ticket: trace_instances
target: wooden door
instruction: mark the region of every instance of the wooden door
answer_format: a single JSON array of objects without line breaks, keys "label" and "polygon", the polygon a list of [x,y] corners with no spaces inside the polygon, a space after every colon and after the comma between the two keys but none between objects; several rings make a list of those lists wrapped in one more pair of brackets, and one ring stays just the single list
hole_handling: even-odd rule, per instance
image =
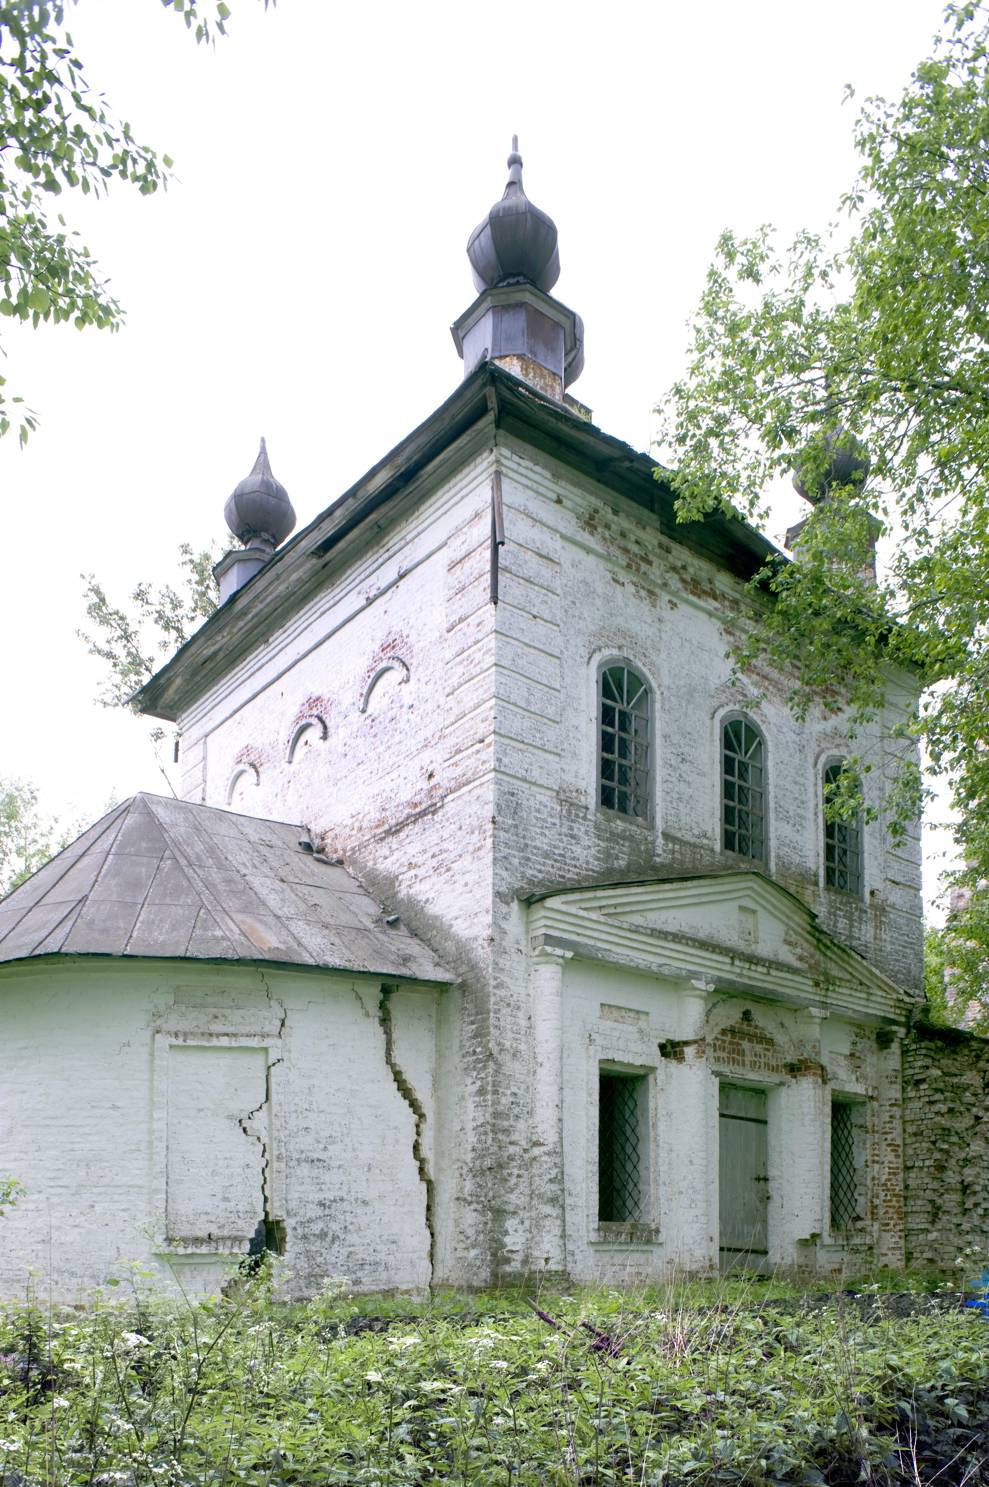
[{"label": "wooden door", "polygon": [[722,1083],[720,1087],[719,1146],[720,1251],[723,1268],[750,1264],[761,1269],[768,1251],[767,1091]]}]

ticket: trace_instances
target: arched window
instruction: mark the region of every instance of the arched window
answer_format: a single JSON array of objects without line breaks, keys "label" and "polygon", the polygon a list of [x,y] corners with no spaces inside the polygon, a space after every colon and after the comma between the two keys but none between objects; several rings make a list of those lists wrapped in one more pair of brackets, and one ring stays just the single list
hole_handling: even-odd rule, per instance
[{"label": "arched window", "polygon": [[[861,813],[857,813],[853,818],[846,820],[828,819],[826,808],[824,814],[824,855],[825,885],[856,897],[862,897],[863,881],[863,839]],[[827,762],[823,774],[823,804],[825,808],[832,793],[837,787],[843,768],[843,760],[838,759]]]},{"label": "arched window", "polygon": [[745,717],[734,717],[725,721],[722,730],[722,816],[724,849],[758,861],[766,861],[765,744],[759,731]]},{"label": "arched window", "polygon": [[602,808],[639,819],[649,819],[650,726],[650,693],[646,681],[624,663],[615,663],[602,669],[599,684],[599,802]]}]

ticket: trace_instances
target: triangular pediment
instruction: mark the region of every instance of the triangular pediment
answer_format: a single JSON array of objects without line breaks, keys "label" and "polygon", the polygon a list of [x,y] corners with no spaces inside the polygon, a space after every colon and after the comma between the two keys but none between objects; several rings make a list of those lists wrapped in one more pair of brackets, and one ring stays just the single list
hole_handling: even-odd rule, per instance
[{"label": "triangular pediment", "polygon": [[533,908],[547,927],[565,928],[575,943],[602,948],[610,959],[623,957],[641,965],[644,956],[657,965],[692,968],[718,982],[831,1001],[836,999],[860,1010],[869,1007],[886,1015],[910,1001],[901,990],[855,951],[824,931],[815,913],[792,894],[755,870],[596,886],[543,896]]}]

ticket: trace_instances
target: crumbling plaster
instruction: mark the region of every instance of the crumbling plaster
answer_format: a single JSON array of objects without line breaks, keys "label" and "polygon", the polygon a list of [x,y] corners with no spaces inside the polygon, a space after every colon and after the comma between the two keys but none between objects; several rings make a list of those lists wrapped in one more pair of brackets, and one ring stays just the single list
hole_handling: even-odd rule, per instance
[{"label": "crumbling plaster", "polygon": [[[611,877],[716,871],[749,865],[720,851],[718,727],[726,709],[748,708],[767,736],[770,874],[817,912],[824,927],[910,991],[920,990],[919,837],[895,843],[883,818],[881,791],[893,763],[879,728],[856,744],[874,766],[865,790],[880,819],[866,827],[864,902],[823,888],[819,796],[822,761],[847,749],[840,719],[816,712],[798,723],[786,707],[787,679],[767,672],[733,685],[726,652],[733,629],[746,623],[749,602],[739,581],[670,540],[633,504],[505,435],[456,454],[362,533],[353,534],[326,564],[326,587],[180,718],[185,796],[220,805],[245,748],[260,772],[240,809],[304,822],[328,853],[342,856],[463,978],[440,1015],[438,1056],[445,1072],[437,1135],[451,1159],[434,1170],[438,1278],[467,1282],[525,1274],[538,1262],[547,1200],[535,1194],[532,1127],[554,1119],[532,1028],[540,1017],[527,974],[526,890]],[[613,816],[596,808],[596,675],[602,658],[624,656],[651,680],[655,700],[654,811],[648,823]],[[285,744],[305,698],[326,698],[325,735],[289,764]],[[491,501],[494,470],[500,470],[504,518],[497,605],[491,591]],[[390,656],[408,670],[377,707],[361,710],[369,682]],[[889,722],[902,716],[910,683],[893,677]]]},{"label": "crumbling plaster", "polygon": [[4,1096],[0,1103],[0,1141],[5,1171],[26,1176],[25,1190],[4,1220],[0,1294],[23,1294],[29,1285],[71,1301],[137,1262],[162,1289],[216,1290],[244,1257],[260,1220],[283,1224],[289,1289],[308,1295],[329,1275],[345,1276],[357,1289],[426,1288],[431,1280],[426,1170],[445,1156],[435,1146],[437,992],[324,972],[190,963],[59,958],[4,966],[0,978],[6,1035]]}]

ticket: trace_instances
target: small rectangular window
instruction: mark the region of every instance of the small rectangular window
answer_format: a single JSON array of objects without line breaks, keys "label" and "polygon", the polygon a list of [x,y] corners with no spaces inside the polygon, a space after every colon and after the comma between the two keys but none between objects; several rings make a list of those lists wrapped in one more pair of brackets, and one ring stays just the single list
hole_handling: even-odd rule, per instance
[{"label": "small rectangular window", "polygon": [[865,1220],[864,1143],[864,1107],[861,1102],[833,1099],[831,1105],[830,1219],[832,1233],[841,1233],[849,1230]]},{"label": "small rectangular window", "polygon": [[598,1162],[598,1219],[600,1223],[642,1222],[646,1220],[647,1166],[647,1077],[601,1069],[599,1084]]}]

